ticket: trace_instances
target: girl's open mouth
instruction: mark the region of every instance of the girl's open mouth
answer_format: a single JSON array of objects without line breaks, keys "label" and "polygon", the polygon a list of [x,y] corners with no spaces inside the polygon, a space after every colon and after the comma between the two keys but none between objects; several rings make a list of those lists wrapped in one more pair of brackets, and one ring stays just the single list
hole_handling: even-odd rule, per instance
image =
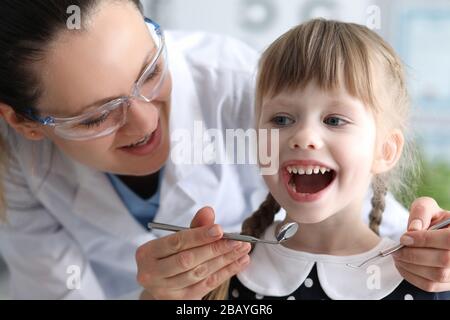
[{"label": "girl's open mouth", "polygon": [[336,177],[336,171],[323,165],[296,165],[292,164],[284,167],[283,170],[283,179],[290,195],[295,201],[304,202],[311,202],[319,199],[332,184]]}]

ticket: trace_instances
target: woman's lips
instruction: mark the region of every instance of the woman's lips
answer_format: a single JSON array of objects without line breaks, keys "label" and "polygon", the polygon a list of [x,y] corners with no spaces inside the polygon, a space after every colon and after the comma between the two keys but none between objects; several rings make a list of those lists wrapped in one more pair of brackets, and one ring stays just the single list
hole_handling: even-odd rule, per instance
[{"label": "woman's lips", "polygon": [[136,156],[145,156],[150,154],[156,150],[160,145],[162,140],[162,136],[161,123],[159,120],[157,129],[153,132],[147,142],[143,145],[132,147],[123,147],[119,148],[119,150]]}]

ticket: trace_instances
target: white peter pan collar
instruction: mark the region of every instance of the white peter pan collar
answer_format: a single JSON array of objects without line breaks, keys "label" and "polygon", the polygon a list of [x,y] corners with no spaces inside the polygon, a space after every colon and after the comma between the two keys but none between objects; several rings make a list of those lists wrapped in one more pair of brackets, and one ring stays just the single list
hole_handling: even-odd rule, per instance
[{"label": "white peter pan collar", "polygon": [[[293,250],[280,245],[276,246],[270,245],[257,245],[252,253],[252,257],[249,267],[237,276],[244,286],[260,295],[278,297],[290,295],[304,283],[314,266],[316,265],[320,285],[329,298],[336,300],[378,300],[384,298],[394,291],[403,280],[396,268],[391,256],[379,259],[367,266],[358,269],[350,267],[346,264],[357,264],[396,244],[393,240],[384,238],[375,248],[366,253],[350,256],[337,256],[314,254]],[[278,222],[268,228],[264,235],[264,239],[274,239],[275,229]],[[308,288],[311,284],[310,279],[305,284]]]}]

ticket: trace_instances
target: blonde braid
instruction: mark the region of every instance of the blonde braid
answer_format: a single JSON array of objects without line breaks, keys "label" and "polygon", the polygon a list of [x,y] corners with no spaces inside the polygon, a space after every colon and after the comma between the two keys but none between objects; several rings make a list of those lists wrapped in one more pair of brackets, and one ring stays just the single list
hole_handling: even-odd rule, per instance
[{"label": "blonde braid", "polygon": [[371,200],[372,208],[369,217],[369,223],[370,229],[378,235],[379,235],[379,227],[382,221],[382,215],[385,209],[385,199],[387,192],[387,188],[386,183],[382,177],[376,176],[372,184],[373,188],[373,196]]},{"label": "blonde braid", "polygon": [[276,201],[270,193],[269,193],[264,202],[260,206],[258,210],[251,216],[245,220],[242,226],[242,230],[241,234],[249,235],[256,237],[260,237],[264,232],[274,221],[276,213],[280,211],[281,207]]},{"label": "blonde braid", "polygon": [[[256,237],[260,237],[262,234],[274,221],[276,213],[280,211],[281,207],[276,201],[270,193],[269,193],[266,199],[260,206],[257,211],[254,212],[253,215],[245,220],[242,226],[242,234],[249,235]],[[228,280],[204,297],[204,300],[223,300],[227,298],[230,284],[230,280]],[[254,244],[252,244],[252,245],[254,249]]]}]

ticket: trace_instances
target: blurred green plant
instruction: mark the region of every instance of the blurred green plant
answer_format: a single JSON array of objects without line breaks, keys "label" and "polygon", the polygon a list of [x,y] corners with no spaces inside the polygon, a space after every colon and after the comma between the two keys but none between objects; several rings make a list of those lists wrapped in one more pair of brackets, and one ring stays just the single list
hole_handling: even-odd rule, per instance
[{"label": "blurred green plant", "polygon": [[440,207],[450,211],[450,161],[445,162],[443,161],[436,162],[424,161],[422,171],[421,178],[418,186],[417,193],[418,197],[426,196],[434,198],[440,206]]},{"label": "blurred green plant", "polygon": [[407,181],[407,189],[397,193],[394,192],[394,196],[401,204],[407,208],[410,208],[412,202],[419,197],[430,197],[436,200],[440,207],[450,211],[450,160],[446,160],[446,159],[438,161],[428,159],[420,143],[416,143],[416,149],[415,160],[418,170],[414,170],[414,173],[408,176],[404,176],[403,179]]}]

